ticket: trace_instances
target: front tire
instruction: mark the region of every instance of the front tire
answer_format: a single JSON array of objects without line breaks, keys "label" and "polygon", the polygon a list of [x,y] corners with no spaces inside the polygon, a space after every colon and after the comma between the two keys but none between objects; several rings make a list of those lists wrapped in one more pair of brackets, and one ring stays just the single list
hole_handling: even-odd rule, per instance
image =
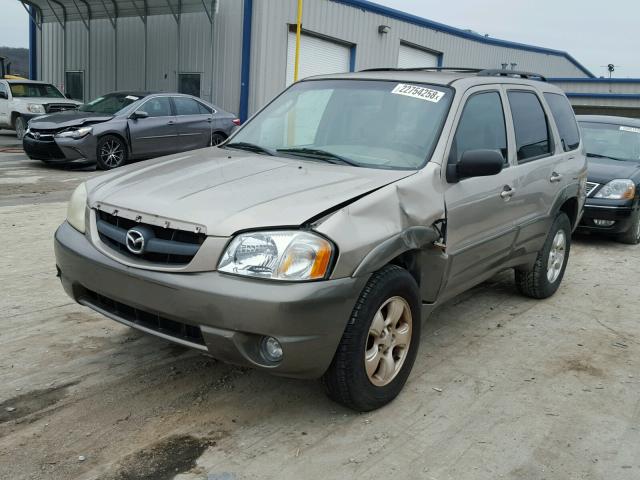
[{"label": "front tire", "polygon": [[20,115],[17,115],[14,121],[14,127],[16,132],[16,136],[18,140],[22,140],[25,134],[27,127],[25,119]]},{"label": "front tire", "polygon": [[528,271],[516,270],[515,275],[516,286],[523,295],[533,298],[542,299],[552,296],[557,290],[563,278],[569,257],[571,240],[571,224],[567,215],[563,211],[557,215],[552,225],[542,250],[538,254],[536,261],[532,269]]},{"label": "front tire", "polygon": [[118,137],[113,135],[106,135],[98,140],[97,147],[96,157],[98,168],[104,170],[108,170],[119,167],[125,164],[127,159],[127,147],[124,141]]},{"label": "front tire", "polygon": [[634,245],[640,243],[640,206],[634,210],[631,217],[630,228],[624,233],[618,236],[618,241],[622,243]]},{"label": "front tire", "polygon": [[357,411],[369,411],[379,408],[392,401],[402,389],[414,364],[420,340],[421,320],[420,314],[421,306],[419,290],[414,278],[403,268],[393,265],[388,265],[372,275],[360,295],[357,301],[333,360],[323,379],[329,397],[335,401]]}]

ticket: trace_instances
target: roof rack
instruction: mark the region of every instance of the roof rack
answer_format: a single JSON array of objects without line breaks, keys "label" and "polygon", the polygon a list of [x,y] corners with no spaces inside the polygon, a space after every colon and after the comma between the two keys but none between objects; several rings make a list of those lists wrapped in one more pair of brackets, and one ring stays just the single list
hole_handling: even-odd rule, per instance
[{"label": "roof rack", "polygon": [[546,77],[537,73],[513,70],[495,69],[470,68],[466,67],[415,67],[407,68],[385,67],[380,67],[361,70],[361,72],[372,72],[395,71],[403,72],[422,71],[452,72],[467,73],[474,73],[480,76],[493,76],[514,77],[533,80],[547,81]]},{"label": "roof rack", "polygon": [[378,68],[373,68],[361,70],[361,72],[371,72],[394,71],[408,71],[406,72],[415,71],[446,71],[466,73],[477,73],[483,71],[483,69],[476,68],[458,67],[412,67],[408,68],[390,67],[380,67]]},{"label": "roof rack", "polygon": [[538,80],[546,82],[548,80],[542,75],[537,73],[522,71],[513,70],[497,69],[486,69],[478,71],[478,76],[495,76],[516,77],[525,79]]}]

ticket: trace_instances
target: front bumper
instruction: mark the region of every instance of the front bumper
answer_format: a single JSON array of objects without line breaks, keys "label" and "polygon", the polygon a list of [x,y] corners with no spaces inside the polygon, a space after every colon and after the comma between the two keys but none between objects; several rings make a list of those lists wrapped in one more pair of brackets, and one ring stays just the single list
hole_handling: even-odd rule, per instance
[{"label": "front bumper", "polygon": [[[291,283],[270,282],[231,276],[214,272],[188,273],[170,273],[137,269],[120,264],[98,251],[85,236],[65,222],[55,233],[55,250],[56,260],[64,289],[75,300],[120,322],[176,342],[206,351],[212,356],[226,362],[265,369],[275,374],[301,378],[317,378],[326,371],[334,355],[357,298],[367,278],[347,278],[319,282]],[[187,341],[165,329],[151,328],[133,321],[136,315],[158,316],[186,325],[189,331],[200,330],[202,342]],[[277,365],[264,359],[259,346],[265,336],[274,336],[281,344],[285,355]]]},{"label": "front bumper", "polygon": [[[579,231],[587,231],[614,234],[619,234],[628,231],[631,226],[631,217],[635,207],[631,201],[611,202],[607,202],[601,201],[597,203],[591,201],[585,205],[583,217],[579,225]],[[600,220],[613,221],[613,224],[609,226],[600,226],[595,224],[593,220]]]},{"label": "front bumper", "polygon": [[95,162],[97,143],[96,139],[92,135],[88,135],[80,139],[64,138],[57,138],[49,137],[37,139],[30,135],[23,136],[23,148],[28,157],[32,159],[41,160],[50,163],[74,163]]}]

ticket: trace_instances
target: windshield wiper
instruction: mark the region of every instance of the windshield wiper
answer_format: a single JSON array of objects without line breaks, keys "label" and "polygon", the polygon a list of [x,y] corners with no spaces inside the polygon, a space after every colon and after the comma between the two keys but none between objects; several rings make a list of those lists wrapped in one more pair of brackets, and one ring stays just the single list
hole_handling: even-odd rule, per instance
[{"label": "windshield wiper", "polygon": [[298,154],[299,155],[318,159],[325,160],[331,163],[338,164],[338,163],[357,167],[361,165],[334,153],[321,149],[302,147],[293,147],[291,148],[283,148],[277,149],[277,152],[282,153]]},{"label": "windshield wiper", "polygon": [[588,153],[587,151],[586,156],[588,157],[599,158],[616,160],[617,161],[627,161],[629,160],[610,156],[594,153]]},{"label": "windshield wiper", "polygon": [[275,156],[276,153],[272,150],[268,148],[255,144],[247,142],[235,142],[224,145],[224,147],[232,148],[254,152],[259,153],[264,153],[271,156]]}]

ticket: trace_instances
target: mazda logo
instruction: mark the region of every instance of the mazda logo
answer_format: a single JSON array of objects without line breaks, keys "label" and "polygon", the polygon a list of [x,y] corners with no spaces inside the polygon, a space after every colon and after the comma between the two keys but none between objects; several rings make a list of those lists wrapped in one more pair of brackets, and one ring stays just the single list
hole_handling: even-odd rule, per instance
[{"label": "mazda logo", "polygon": [[144,234],[140,231],[133,228],[126,233],[126,246],[129,251],[135,254],[139,255],[143,253],[145,245],[145,239]]}]

